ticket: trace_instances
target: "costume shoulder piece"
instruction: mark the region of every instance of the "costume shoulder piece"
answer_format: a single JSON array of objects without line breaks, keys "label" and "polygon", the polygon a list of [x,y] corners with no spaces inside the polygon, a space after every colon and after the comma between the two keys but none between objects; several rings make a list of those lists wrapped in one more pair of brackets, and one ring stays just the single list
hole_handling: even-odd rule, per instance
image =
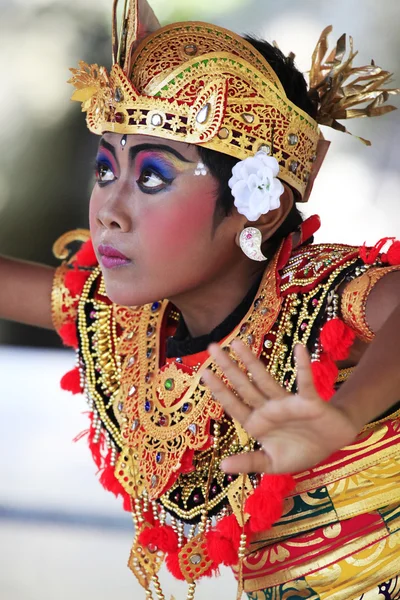
[{"label": "costume shoulder piece", "polygon": [[53,251],[56,257],[63,261],[56,271],[53,284],[52,297],[52,313],[54,326],[65,345],[74,348],[76,352],[76,366],[62,377],[61,384],[62,388],[75,394],[85,393],[88,401],[90,422],[88,430],[84,432],[77,439],[86,434],[91,452],[97,468],[100,472],[100,481],[105,488],[124,498],[124,508],[130,510],[130,501],[114,475],[115,463],[122,444],[119,424],[114,415],[113,402],[119,390],[119,362],[117,348],[120,330],[117,326],[113,316],[118,310],[107,297],[100,271],[90,238],[89,230],[76,230],[67,233],[60,237],[53,246]]}]

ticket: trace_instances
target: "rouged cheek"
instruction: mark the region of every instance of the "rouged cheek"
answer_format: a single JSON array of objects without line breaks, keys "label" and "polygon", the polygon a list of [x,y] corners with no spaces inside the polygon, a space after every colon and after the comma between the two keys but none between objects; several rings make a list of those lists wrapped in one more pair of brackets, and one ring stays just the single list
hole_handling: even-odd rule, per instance
[{"label": "rouged cheek", "polygon": [[99,206],[98,205],[98,201],[96,192],[96,188],[92,192],[89,204],[89,225],[91,237],[94,237],[95,232],[98,227],[97,223],[96,218],[98,211]]},{"label": "rouged cheek", "polygon": [[205,243],[212,235],[213,218],[215,209],[215,198],[211,193],[203,194],[193,197],[188,201],[187,197],[178,200],[168,206],[159,205],[148,211],[144,217],[140,229],[147,241],[146,254],[150,260],[155,256],[164,260],[171,259],[176,256],[193,251],[199,246]]}]

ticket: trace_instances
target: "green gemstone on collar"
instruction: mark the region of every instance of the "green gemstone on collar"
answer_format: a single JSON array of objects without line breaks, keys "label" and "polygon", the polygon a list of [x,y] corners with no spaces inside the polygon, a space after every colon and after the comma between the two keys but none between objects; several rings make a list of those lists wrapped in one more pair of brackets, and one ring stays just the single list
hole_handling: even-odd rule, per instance
[{"label": "green gemstone on collar", "polygon": [[171,378],[170,378],[166,380],[164,384],[166,390],[169,391],[173,390],[174,386],[174,380]]}]

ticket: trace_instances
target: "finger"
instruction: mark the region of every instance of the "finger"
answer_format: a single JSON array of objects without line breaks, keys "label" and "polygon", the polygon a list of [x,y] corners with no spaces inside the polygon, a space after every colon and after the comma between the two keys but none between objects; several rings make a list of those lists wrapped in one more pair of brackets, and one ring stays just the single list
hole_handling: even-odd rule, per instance
[{"label": "finger", "polygon": [[227,387],[222,380],[208,369],[206,369],[202,374],[202,378],[225,410],[228,413],[242,425],[248,418],[252,411],[252,409],[248,406],[230,390]]},{"label": "finger", "polygon": [[287,394],[286,390],[280,386],[267,370],[265,366],[243,342],[239,340],[234,340],[231,345],[232,348],[244,364],[253,377],[253,382],[262,393],[264,395],[270,398],[277,398],[288,395]]},{"label": "finger", "polygon": [[305,346],[301,344],[296,344],[294,352],[296,361],[297,377],[297,387],[299,395],[311,399],[315,399],[320,398],[315,387],[309,354]]},{"label": "finger", "polygon": [[243,372],[237,364],[236,365],[229,356],[227,352],[223,351],[218,344],[211,344],[208,349],[210,354],[221,369],[235,390],[248,406],[258,407],[264,404],[266,400],[266,398],[254,384],[250,380],[247,374]]},{"label": "finger", "polygon": [[260,451],[245,453],[232,456],[225,459],[221,463],[221,469],[226,472],[235,474],[238,473],[257,473],[270,472],[272,465],[270,458],[266,452],[260,450]]}]

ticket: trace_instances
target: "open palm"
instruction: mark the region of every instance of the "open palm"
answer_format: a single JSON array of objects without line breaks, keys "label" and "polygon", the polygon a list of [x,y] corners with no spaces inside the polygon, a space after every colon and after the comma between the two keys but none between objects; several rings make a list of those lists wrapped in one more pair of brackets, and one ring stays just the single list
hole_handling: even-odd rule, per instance
[{"label": "open palm", "polygon": [[217,344],[212,344],[209,349],[211,355],[222,370],[236,393],[232,392],[219,377],[208,370],[203,374],[203,378],[215,396],[229,414],[240,423],[249,435],[260,443],[262,450],[233,456],[224,460],[221,466],[226,471],[232,473],[266,472],[271,473],[294,473],[308,469],[325,459],[337,450],[351,443],[359,432],[344,411],[322,400],[315,389],[308,352],[302,345],[297,345],[295,351],[297,366],[297,394],[290,394],[278,384],[266,370],[262,362],[240,341],[234,341],[231,346],[251,374],[251,380]]}]

